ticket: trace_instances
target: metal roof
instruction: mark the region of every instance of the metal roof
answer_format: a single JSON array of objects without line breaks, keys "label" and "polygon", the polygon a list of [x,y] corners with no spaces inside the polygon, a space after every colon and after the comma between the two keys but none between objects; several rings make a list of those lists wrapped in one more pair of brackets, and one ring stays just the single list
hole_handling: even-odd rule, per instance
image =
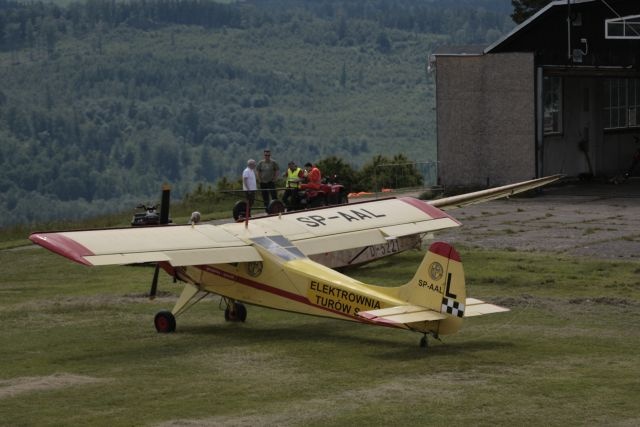
[{"label": "metal roof", "polygon": [[[495,48],[500,45],[507,40],[517,33],[522,29],[526,27],[534,21],[544,14],[550,9],[557,6],[567,6],[567,0],[556,0],[551,2],[537,12],[526,20],[517,26],[513,28],[510,32],[490,45],[484,49],[484,53],[489,53]],[[599,0],[572,0],[570,4],[572,5],[576,4],[591,3]]]}]

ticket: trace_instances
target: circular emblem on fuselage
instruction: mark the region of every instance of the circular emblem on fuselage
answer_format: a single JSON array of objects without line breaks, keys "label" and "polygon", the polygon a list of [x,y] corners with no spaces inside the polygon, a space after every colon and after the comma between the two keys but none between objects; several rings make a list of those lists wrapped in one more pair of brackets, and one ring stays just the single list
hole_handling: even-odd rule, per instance
[{"label": "circular emblem on fuselage", "polygon": [[247,263],[247,271],[250,276],[255,277],[259,276],[261,274],[263,267],[263,263],[260,261],[254,261],[256,262],[251,262]]},{"label": "circular emblem on fuselage", "polygon": [[435,281],[437,281],[441,279],[443,275],[443,270],[444,272],[442,265],[438,262],[432,262],[429,267],[429,274],[431,279]]}]

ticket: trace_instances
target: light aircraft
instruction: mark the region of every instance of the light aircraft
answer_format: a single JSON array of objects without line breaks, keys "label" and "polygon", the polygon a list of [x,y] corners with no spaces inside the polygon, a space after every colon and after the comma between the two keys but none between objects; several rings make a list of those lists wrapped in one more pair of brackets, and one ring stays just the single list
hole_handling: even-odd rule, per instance
[{"label": "light aircraft", "polygon": [[158,332],[176,331],[176,318],[209,293],[221,295],[226,304],[225,319],[229,321],[245,321],[247,314],[245,303],[293,312],[422,332],[421,346],[427,346],[427,334],[437,337],[458,331],[464,318],[507,311],[508,309],[466,296],[464,272],[459,253],[451,246],[442,242],[432,243],[413,278],[401,287],[387,287],[365,284],[312,260],[308,256],[385,244],[394,239],[424,234],[461,225],[443,210],[506,196],[538,187],[557,180],[561,176],[553,176],[429,202],[409,197],[390,198],[262,217],[241,223],[184,225],[57,232],[35,232],[29,237],[32,242],[81,264],[92,266],[156,262],[170,275],[186,284],[173,309],[157,313],[154,322]]}]

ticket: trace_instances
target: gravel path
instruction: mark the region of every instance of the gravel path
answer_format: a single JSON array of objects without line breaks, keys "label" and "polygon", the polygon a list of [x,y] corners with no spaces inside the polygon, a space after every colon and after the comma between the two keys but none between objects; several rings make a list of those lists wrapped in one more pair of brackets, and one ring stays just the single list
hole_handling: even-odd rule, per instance
[{"label": "gravel path", "polygon": [[437,238],[452,243],[463,243],[469,245],[488,248],[511,249],[521,251],[541,251],[591,257],[615,259],[640,259],[640,192],[632,191],[625,192],[623,188],[608,185],[585,188],[568,187],[546,190],[544,194],[535,197],[505,199],[449,211],[452,216],[462,222],[463,227],[438,233]]}]

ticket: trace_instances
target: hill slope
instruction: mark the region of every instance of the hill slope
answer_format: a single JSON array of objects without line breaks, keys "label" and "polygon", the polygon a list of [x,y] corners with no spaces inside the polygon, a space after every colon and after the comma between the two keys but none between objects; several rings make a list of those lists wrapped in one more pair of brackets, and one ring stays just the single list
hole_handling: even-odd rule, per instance
[{"label": "hill slope", "polygon": [[119,3],[97,0],[58,6],[51,4],[21,4],[0,0],[0,172],[0,225],[93,215],[97,212],[135,204],[135,200],[155,196],[161,182],[170,182],[177,197],[191,190],[197,182],[214,182],[223,176],[235,181],[248,157],[259,157],[264,147],[270,146],[277,160],[315,161],[335,155],[357,168],[375,156],[400,153],[416,161],[435,161],[434,79],[425,72],[426,59],[435,46],[450,43],[487,42],[511,26],[502,0],[482,0],[457,2],[373,1],[262,1],[225,4],[193,1],[154,1]]}]

